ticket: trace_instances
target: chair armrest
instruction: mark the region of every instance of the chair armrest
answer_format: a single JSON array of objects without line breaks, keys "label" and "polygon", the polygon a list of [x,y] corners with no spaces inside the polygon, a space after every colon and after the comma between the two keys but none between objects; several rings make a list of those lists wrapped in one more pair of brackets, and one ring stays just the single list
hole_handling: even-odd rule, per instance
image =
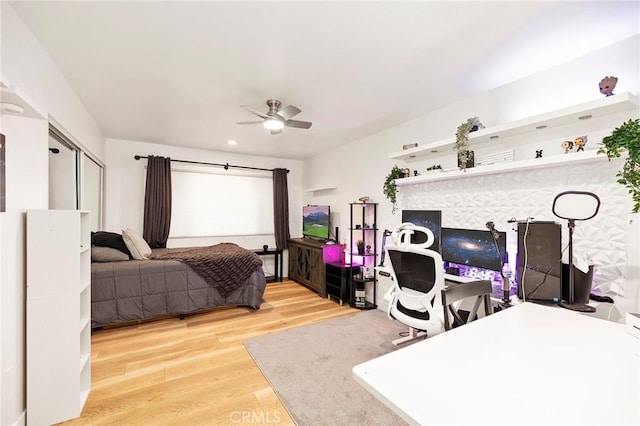
[{"label": "chair armrest", "polygon": [[377,266],[373,268],[382,276],[389,277],[391,276],[391,272],[390,268],[386,267]]},{"label": "chair armrest", "polygon": [[389,303],[392,302],[395,296],[395,286],[391,286],[388,291],[387,291],[383,297],[383,299],[384,301]]}]

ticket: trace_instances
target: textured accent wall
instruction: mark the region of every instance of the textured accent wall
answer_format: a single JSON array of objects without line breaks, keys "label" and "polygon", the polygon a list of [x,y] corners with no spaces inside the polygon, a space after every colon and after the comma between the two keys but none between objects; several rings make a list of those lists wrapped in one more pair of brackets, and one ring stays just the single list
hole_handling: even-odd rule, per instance
[{"label": "textured accent wall", "polygon": [[[626,264],[626,252],[628,221],[632,206],[631,198],[624,187],[616,182],[615,174],[622,166],[622,160],[607,161],[605,157],[602,161],[529,170],[507,172],[495,174],[405,185],[399,187],[399,206],[404,209],[442,210],[442,226],[486,230],[486,221],[493,221],[499,231],[506,231],[508,250],[512,253],[517,252],[517,235],[514,224],[506,222],[511,218],[556,221],[562,225],[563,249],[568,243],[568,232],[565,220],[555,217],[552,212],[553,199],[558,193],[568,190],[591,191],[602,199],[599,214],[591,220],[577,222],[574,234],[574,255],[590,257],[595,265],[594,286],[604,291],[611,289],[619,291]],[[565,251],[565,263],[569,259]]]}]

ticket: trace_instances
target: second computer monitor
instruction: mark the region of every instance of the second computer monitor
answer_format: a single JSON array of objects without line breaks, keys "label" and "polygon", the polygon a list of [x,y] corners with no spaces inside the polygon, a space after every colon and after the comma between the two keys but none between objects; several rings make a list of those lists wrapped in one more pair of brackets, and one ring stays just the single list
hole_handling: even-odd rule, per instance
[{"label": "second computer monitor", "polygon": [[497,240],[498,248],[501,254],[498,254],[491,231],[451,228],[442,228],[441,233],[441,250],[443,261],[483,269],[495,271],[500,271],[502,267],[502,263],[505,258],[506,248],[506,232],[498,232],[499,236]]}]

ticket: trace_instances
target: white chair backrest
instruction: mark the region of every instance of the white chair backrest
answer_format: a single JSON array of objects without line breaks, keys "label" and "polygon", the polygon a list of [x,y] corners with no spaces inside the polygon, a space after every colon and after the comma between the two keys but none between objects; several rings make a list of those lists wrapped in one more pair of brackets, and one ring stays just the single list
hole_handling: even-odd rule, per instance
[{"label": "white chair backrest", "polygon": [[[441,297],[441,291],[444,286],[444,273],[443,262],[439,252],[427,248],[433,245],[435,238],[432,231],[425,227],[418,226],[411,223],[403,223],[391,233],[391,241],[386,243],[386,249],[390,256],[390,273],[397,291],[397,296],[403,306],[415,310],[424,312],[426,310],[438,310],[442,308]],[[425,293],[403,288],[403,284],[396,275],[393,260],[393,251],[410,253],[431,258],[434,263],[433,268],[434,275],[433,280],[434,286]],[[411,242],[411,236],[416,232],[421,232],[427,235],[427,241],[415,244]]]},{"label": "white chair backrest", "polygon": [[[429,229],[425,227],[419,226],[406,222],[398,226],[391,234],[391,245],[398,248],[411,246],[415,248],[422,248],[426,249],[432,246],[435,240],[433,232]],[[427,240],[422,243],[412,243],[411,236],[417,232],[422,232],[427,236]],[[386,247],[390,246],[388,243]]]}]

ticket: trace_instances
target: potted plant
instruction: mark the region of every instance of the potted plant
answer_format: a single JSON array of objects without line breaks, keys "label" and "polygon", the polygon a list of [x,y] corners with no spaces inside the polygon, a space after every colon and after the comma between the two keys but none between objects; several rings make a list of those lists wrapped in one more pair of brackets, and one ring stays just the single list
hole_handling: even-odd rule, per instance
[{"label": "potted plant", "polygon": [[454,145],[454,149],[457,153],[458,161],[458,167],[464,171],[468,167],[473,167],[473,152],[469,150],[469,138],[468,136],[470,132],[475,131],[484,127],[481,123],[478,117],[471,117],[458,126],[456,133],[456,140]]},{"label": "potted plant", "polygon": [[602,143],[603,147],[598,150],[598,154],[606,154],[609,159],[621,157],[621,154],[626,151],[628,154],[623,167],[616,175],[618,178],[617,182],[627,187],[634,203],[632,212],[636,213],[640,212],[640,119],[631,119],[614,129],[609,136],[603,138]]},{"label": "potted plant", "polygon": [[364,241],[362,240],[357,240],[356,246],[357,244],[357,250],[359,255],[364,255]]},{"label": "potted plant", "polygon": [[404,175],[403,169],[400,168],[396,165],[394,165],[390,172],[386,177],[385,182],[383,188],[383,192],[386,197],[392,202],[392,215],[397,211],[397,186],[395,180],[403,177]]}]

